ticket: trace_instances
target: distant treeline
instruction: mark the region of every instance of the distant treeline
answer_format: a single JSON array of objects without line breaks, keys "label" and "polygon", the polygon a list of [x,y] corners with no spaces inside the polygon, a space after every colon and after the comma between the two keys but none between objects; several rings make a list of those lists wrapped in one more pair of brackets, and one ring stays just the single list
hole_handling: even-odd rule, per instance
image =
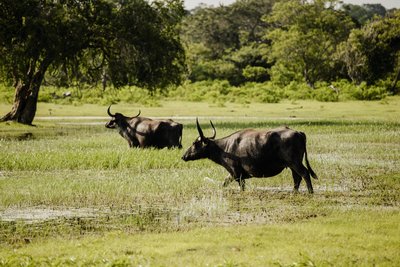
[{"label": "distant treeline", "polygon": [[369,4],[361,5],[341,4],[337,1],[321,0],[308,1],[302,0],[281,1],[277,0],[239,0],[228,6],[211,7],[202,5],[186,14],[181,27],[181,37],[186,49],[188,69],[188,79],[193,82],[209,80],[227,80],[232,85],[238,86],[250,82],[259,83],[269,81],[281,88],[285,87],[294,82],[307,84],[311,88],[315,88],[317,83],[347,80],[356,85],[364,83],[368,86],[384,86],[389,94],[399,93],[397,82],[400,72],[400,10],[396,9],[387,10],[380,4]]}]

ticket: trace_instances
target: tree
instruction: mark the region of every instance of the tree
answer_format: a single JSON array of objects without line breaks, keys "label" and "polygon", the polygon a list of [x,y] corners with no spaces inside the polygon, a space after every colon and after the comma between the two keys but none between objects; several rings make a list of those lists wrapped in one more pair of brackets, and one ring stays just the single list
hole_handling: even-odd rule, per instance
[{"label": "tree", "polygon": [[376,16],[384,17],[386,15],[386,11],[385,7],[380,4],[367,4],[359,5],[347,4],[343,4],[342,8],[353,20],[359,27],[363,26]]},{"label": "tree", "polygon": [[186,42],[187,49],[189,72],[189,79],[193,81],[212,79],[226,79],[232,84],[237,85],[247,81],[264,81],[269,78],[267,70],[270,66],[264,56],[266,42],[263,38],[265,29],[268,27],[268,23],[261,18],[269,14],[276,0],[239,0],[231,5],[214,8],[205,6],[196,9],[184,19],[182,30],[182,39]]},{"label": "tree", "polygon": [[185,56],[176,27],[183,15],[182,0],[153,1],[149,3],[144,0],[127,0],[121,1],[95,0],[1,0],[0,5],[0,71],[6,81],[11,81],[15,89],[15,98],[11,111],[2,118],[2,120],[12,120],[31,125],[35,115],[39,91],[46,73],[50,69],[62,68],[73,76],[83,69],[106,69],[114,86],[129,84],[148,87],[152,91],[156,86],[165,87],[170,84],[178,84],[181,80],[181,74],[185,69]]},{"label": "tree", "polygon": [[328,81],[334,79],[338,68],[334,59],[334,54],[339,43],[346,39],[350,31],[354,26],[350,18],[341,11],[335,8],[337,1],[321,0],[308,1],[302,0],[281,1],[275,5],[271,17],[266,19],[276,27],[271,31],[267,34],[266,38],[271,40],[271,51],[269,55],[271,61],[274,65],[271,70],[272,79],[281,83],[286,84],[291,80],[304,81],[312,88],[317,81],[323,80]]},{"label": "tree", "polygon": [[400,10],[393,11],[383,18],[377,17],[376,19],[365,25],[360,29],[354,29],[347,40],[341,44],[338,50],[338,58],[344,62],[349,76],[354,82],[358,84],[365,80],[368,84],[372,84],[380,79],[384,79],[389,76],[393,81],[391,91],[396,94],[396,86],[400,71]]}]

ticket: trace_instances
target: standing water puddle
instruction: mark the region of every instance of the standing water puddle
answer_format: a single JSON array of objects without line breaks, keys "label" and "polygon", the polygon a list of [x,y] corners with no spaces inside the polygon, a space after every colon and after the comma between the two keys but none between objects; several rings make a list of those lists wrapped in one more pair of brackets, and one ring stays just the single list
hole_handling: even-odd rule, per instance
[{"label": "standing water puddle", "polygon": [[71,218],[75,217],[86,218],[95,217],[99,215],[99,211],[97,210],[88,208],[72,209],[59,210],[42,208],[28,208],[26,209],[8,209],[0,212],[0,221],[9,221],[7,222],[16,221],[23,221],[27,223],[32,223],[49,220],[61,218]]}]

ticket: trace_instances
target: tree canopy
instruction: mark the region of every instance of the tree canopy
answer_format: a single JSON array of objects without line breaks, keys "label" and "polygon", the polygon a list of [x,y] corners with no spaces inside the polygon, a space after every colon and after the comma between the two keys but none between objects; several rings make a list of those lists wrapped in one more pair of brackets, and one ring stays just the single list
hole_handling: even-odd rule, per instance
[{"label": "tree canopy", "polygon": [[[398,79],[400,68],[400,10],[397,10],[380,19],[375,19],[370,22],[359,29],[353,29],[346,41],[342,43],[338,52],[339,57],[345,64],[349,75],[352,80],[357,83],[364,81],[371,84],[380,79],[395,76],[394,79]],[[394,84],[392,90],[394,91]]]},{"label": "tree canopy", "polygon": [[85,77],[99,79],[99,75],[107,75],[114,86],[137,85],[152,89],[180,83],[185,66],[185,54],[176,28],[184,13],[182,1],[178,0],[159,1],[131,0],[117,1],[98,0],[94,1],[80,0],[2,0],[0,4],[0,69],[3,79],[12,82],[16,89],[14,107],[2,120],[13,120],[30,124],[34,117],[39,89],[47,72],[63,75],[70,80]]},{"label": "tree canopy", "polygon": [[268,27],[268,23],[262,19],[265,15],[270,13],[276,0],[238,0],[234,4],[227,6],[221,6],[216,8],[208,7],[200,7],[192,11],[190,15],[186,16],[183,22],[182,29],[182,38],[186,46],[188,57],[189,79],[193,81],[212,79],[225,79],[236,85],[240,84],[246,81],[257,81],[261,82],[267,80],[269,76],[266,69],[270,67],[265,56],[267,41],[263,39],[264,31]]},{"label": "tree canopy", "polygon": [[320,0],[312,2],[294,0],[280,2],[275,5],[271,15],[266,19],[274,25],[267,33],[266,37],[272,41],[269,57],[274,64],[271,70],[272,78],[279,82],[286,83],[291,80],[302,80],[313,87],[316,82],[321,80],[328,81],[336,79],[338,75],[336,71],[338,67],[333,57],[338,44],[346,39],[350,31],[354,26],[350,18],[341,11],[335,8],[335,1],[324,1]]},{"label": "tree canopy", "polygon": [[398,38],[399,40],[398,9],[387,10],[380,4],[353,5],[344,4],[337,0],[290,0],[286,1],[270,0],[238,0],[233,5],[216,7],[202,6],[195,9],[184,18],[181,33],[187,52],[190,81],[215,80],[228,80],[231,85],[238,85],[248,82],[261,82],[270,81],[280,86],[285,86],[293,82],[304,82],[312,88],[319,82],[331,82],[342,79],[347,79],[357,84],[364,82],[370,85],[386,80],[391,80],[392,93],[397,92],[395,88],[399,75]]}]

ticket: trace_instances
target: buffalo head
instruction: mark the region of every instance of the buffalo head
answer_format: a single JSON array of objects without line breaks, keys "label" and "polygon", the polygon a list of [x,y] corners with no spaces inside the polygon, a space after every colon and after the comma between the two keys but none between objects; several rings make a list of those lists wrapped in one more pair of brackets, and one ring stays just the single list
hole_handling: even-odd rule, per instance
[{"label": "buffalo head", "polygon": [[[119,113],[112,114],[110,111],[111,105],[110,105],[107,110],[108,115],[112,118],[110,121],[106,123],[105,127],[113,129],[117,127],[122,120],[126,118],[123,114]],[[137,117],[140,115],[141,111],[139,109],[139,113],[135,116],[131,118],[133,118]]]},{"label": "buffalo head", "polygon": [[206,158],[209,156],[212,145],[213,140],[214,140],[216,135],[216,131],[214,126],[211,120],[210,119],[210,123],[213,129],[213,136],[209,137],[205,137],[197,119],[196,118],[197,131],[198,129],[199,136],[193,143],[191,147],[190,146],[181,158],[185,161],[195,160],[199,159]]}]

